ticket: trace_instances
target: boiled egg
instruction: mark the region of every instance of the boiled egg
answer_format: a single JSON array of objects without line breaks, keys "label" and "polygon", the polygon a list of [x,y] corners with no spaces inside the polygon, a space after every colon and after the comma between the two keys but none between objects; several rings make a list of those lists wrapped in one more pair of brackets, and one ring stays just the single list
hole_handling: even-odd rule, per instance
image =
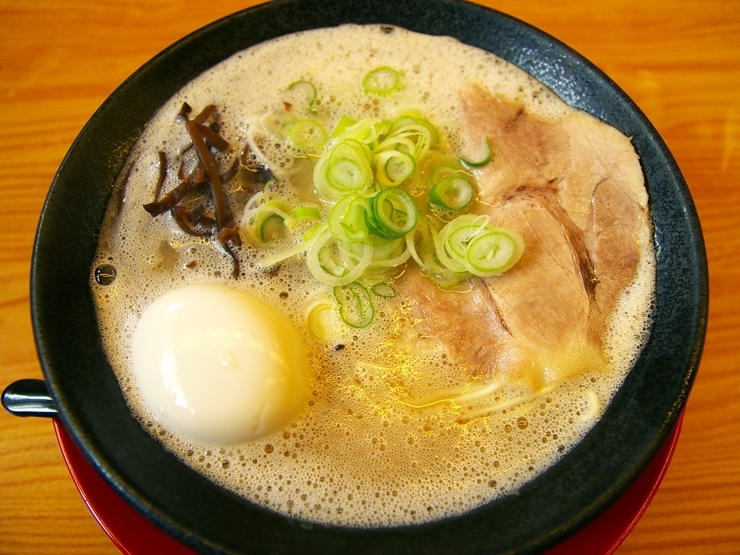
[{"label": "boiled egg", "polygon": [[288,318],[277,309],[249,294],[223,285],[200,284],[186,286],[170,291],[153,302],[142,315],[133,336],[133,368],[143,399],[165,425],[186,438],[211,444],[226,445],[251,441],[278,431],[296,417],[304,404],[307,392],[308,374],[305,349],[301,335]]}]

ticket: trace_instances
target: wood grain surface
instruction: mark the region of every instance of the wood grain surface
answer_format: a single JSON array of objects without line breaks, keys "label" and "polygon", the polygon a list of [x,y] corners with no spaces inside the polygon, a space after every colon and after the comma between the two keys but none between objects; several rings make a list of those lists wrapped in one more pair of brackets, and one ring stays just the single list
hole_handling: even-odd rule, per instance
[{"label": "wood grain surface", "polygon": [[[710,270],[710,319],[702,363],[686,409],[681,437],[671,467],[650,508],[617,553],[621,555],[646,554],[740,554],[740,138],[740,3],[736,0],[685,1],[661,0],[627,0],[596,2],[592,0],[487,1],[483,3],[524,20],[562,40],[600,67],[635,100],[665,139],[690,187],[704,230]],[[34,233],[48,187],[67,149],[92,113],[119,84],[147,60],[173,42],[209,22],[250,5],[251,1],[78,0],[74,3],[55,0],[0,1],[0,388],[17,379],[41,377],[33,340],[29,304],[29,269]],[[15,418],[2,411],[0,418],[0,554],[114,554],[119,552],[94,521],[76,490],[61,457],[49,420]]]}]

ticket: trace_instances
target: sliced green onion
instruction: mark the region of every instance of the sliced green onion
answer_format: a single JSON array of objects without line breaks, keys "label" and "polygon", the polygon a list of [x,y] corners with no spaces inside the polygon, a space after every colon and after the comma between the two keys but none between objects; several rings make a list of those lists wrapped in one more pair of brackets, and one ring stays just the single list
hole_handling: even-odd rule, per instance
[{"label": "sliced green onion", "polygon": [[335,129],[332,135],[336,143],[344,142],[350,138],[366,145],[371,145],[376,139],[378,135],[378,127],[382,122],[377,118],[370,117],[355,121],[347,116],[342,116]]},{"label": "sliced green onion", "polygon": [[328,224],[322,223],[308,242],[306,250],[306,263],[313,276],[320,282],[333,287],[348,284],[358,279],[365,271],[372,260],[373,249],[369,236],[365,241],[362,256],[354,265],[344,266],[346,273],[339,269],[343,266],[338,263],[332,252],[332,247],[336,242],[329,229]]},{"label": "sliced green onion", "polygon": [[392,136],[399,133],[409,127],[417,124],[417,120],[413,116],[408,114],[404,114],[394,121],[391,125],[387,132],[388,136]]},{"label": "sliced green onion", "polygon": [[[420,220],[414,232],[407,234],[405,239],[409,250],[424,274],[441,287],[445,288],[454,286],[469,277],[469,273],[462,271],[453,271],[441,263],[437,253],[443,247],[437,247],[438,239],[438,234],[429,224],[426,220]],[[416,238],[417,232],[421,234],[421,238],[418,242],[418,249]]]},{"label": "sliced green onion", "polygon": [[460,160],[462,164],[469,168],[478,168],[482,167],[486,165],[490,162],[491,158],[491,148],[489,139],[486,137],[483,143],[483,155],[481,159],[477,161],[473,161],[460,156]]},{"label": "sliced green onion", "polygon": [[357,123],[357,121],[350,117],[346,115],[342,115],[333,132],[331,137],[335,138],[339,137],[350,127]]},{"label": "sliced green onion", "polygon": [[354,328],[363,328],[368,326],[372,322],[374,315],[374,307],[370,296],[366,288],[359,283],[353,282],[342,286],[338,286],[333,289],[334,295],[340,306],[340,314],[345,323]]},{"label": "sliced green onion", "polygon": [[426,270],[426,264],[422,258],[422,256],[417,248],[417,234],[421,232],[421,239],[418,243],[423,247],[428,244],[429,234],[429,227],[425,220],[419,220],[417,227],[405,236],[405,241],[407,245],[407,249],[423,272]]},{"label": "sliced green onion", "polygon": [[314,169],[314,184],[317,192],[324,200],[338,200],[344,193],[364,191],[376,181],[383,187],[397,186],[414,175],[418,162],[439,139],[436,129],[426,120],[406,114],[393,122],[383,121],[376,118],[364,118],[356,122],[344,115],[333,132],[333,147],[319,159]]},{"label": "sliced green onion", "polygon": [[[411,256],[411,251],[407,248],[405,239],[386,240],[376,235],[370,235],[370,241],[372,252],[372,258],[366,270],[368,272],[383,272],[397,267],[405,263]],[[339,250],[348,265],[358,264],[365,254],[366,244],[362,243],[338,243]]]},{"label": "sliced green onion", "polygon": [[466,272],[460,272],[451,270],[440,262],[439,258],[433,255],[426,257],[427,267],[425,273],[429,278],[441,288],[446,289],[451,289],[470,277],[470,274]]},{"label": "sliced green onion", "polygon": [[426,119],[414,113],[413,115],[408,113],[403,115],[393,122],[388,131],[388,136],[392,136],[405,133],[412,133],[423,138],[426,149],[435,149],[438,145],[440,140],[438,131],[434,125]]},{"label": "sliced green onion", "polygon": [[257,228],[258,232],[258,237],[262,243],[267,243],[274,240],[281,235],[284,228],[283,223],[283,219],[277,215],[270,215],[261,220],[259,227]]},{"label": "sliced green onion", "polygon": [[259,120],[260,125],[268,132],[273,135],[282,139],[287,137],[291,128],[299,118],[291,113],[280,110],[266,112]]},{"label": "sliced green onion", "polygon": [[457,226],[451,231],[444,234],[445,244],[445,248],[450,256],[455,256],[461,259],[466,256],[470,244],[485,228],[487,221],[483,220],[482,222],[473,222],[466,224]]},{"label": "sliced green onion", "polygon": [[[376,147],[375,152],[377,153],[389,150],[396,150],[410,154],[418,161],[422,159],[435,141],[428,125],[419,124],[415,119],[410,116],[404,116],[392,124],[387,134],[383,137],[381,142]],[[436,129],[433,136],[437,136]]]},{"label": "sliced green onion", "polygon": [[265,194],[269,194],[273,192],[276,187],[276,180],[273,178],[265,182],[265,183],[262,188],[261,192]]},{"label": "sliced green onion", "polygon": [[406,247],[405,238],[393,239],[385,239],[376,235],[372,235],[372,243],[374,248],[373,257],[371,263],[371,268],[377,269],[384,268],[393,268],[402,264],[410,257],[410,253]]},{"label": "sliced green onion", "polygon": [[432,228],[431,230],[435,247],[435,253],[440,263],[453,272],[466,272],[465,259],[469,243],[484,230],[489,220],[488,216],[470,215],[465,215],[457,217],[445,225],[438,233]]},{"label": "sliced green onion", "polygon": [[434,169],[431,176],[430,182],[435,185],[439,183],[443,180],[450,177],[455,177],[461,171],[455,167],[449,164],[442,164]]},{"label": "sliced green onion", "polygon": [[[435,249],[434,252],[436,258],[443,267],[450,271],[461,274],[465,277],[469,277],[469,273],[466,270],[464,262],[461,256],[453,252],[449,254],[452,249],[448,249],[444,238],[432,228],[431,233],[433,240]],[[444,233],[445,229],[444,227],[442,231]],[[427,262],[428,266],[430,263],[428,260]]]},{"label": "sliced green onion", "polygon": [[317,96],[317,92],[315,86],[310,82],[305,80],[301,80],[293,83],[289,86],[289,90],[298,92],[304,95],[308,105],[310,111],[314,111],[314,105],[316,101]]},{"label": "sliced green onion", "polygon": [[321,214],[318,208],[314,206],[299,206],[294,209],[293,214],[294,219],[299,222],[303,221],[314,220],[321,220]]},{"label": "sliced green onion", "polygon": [[490,277],[500,275],[516,264],[522,256],[524,249],[524,242],[520,235],[512,230],[488,225],[489,216],[464,215],[456,218],[447,224],[438,234],[432,230],[437,256],[442,265],[455,272],[462,272],[480,277]]},{"label": "sliced green onion", "polygon": [[346,275],[348,271],[346,267],[339,265],[331,254],[328,247],[321,247],[318,252],[318,260],[319,264],[323,270],[332,276],[337,277],[342,277]]},{"label": "sliced green onion", "polygon": [[307,243],[318,233],[323,230],[323,224],[319,224],[315,225],[307,230],[302,236],[302,240]]},{"label": "sliced green onion", "polygon": [[349,139],[336,145],[326,154],[320,158],[314,169],[313,177],[314,185],[319,196],[327,200],[336,200],[348,192],[358,192],[372,185],[374,178],[366,147],[361,143],[353,139]]},{"label": "sliced green onion", "polygon": [[396,151],[409,154],[415,158],[420,158],[424,155],[417,148],[417,144],[418,136],[412,133],[405,133],[385,137],[375,148],[374,153],[377,154],[387,151]]},{"label": "sliced green onion", "polygon": [[358,194],[348,194],[341,198],[332,208],[329,214],[328,223],[329,228],[334,238],[341,242],[348,243],[355,243],[362,242],[367,238],[369,231],[366,222],[366,215],[370,210],[370,204],[366,198]]},{"label": "sliced green onion", "polygon": [[285,225],[293,225],[293,220],[289,214],[290,210],[286,204],[279,200],[269,200],[257,208],[253,226],[254,234],[259,241],[263,243],[267,243],[276,238],[281,232]]},{"label": "sliced green onion", "polygon": [[348,141],[339,144],[333,149],[329,158],[329,163],[327,169],[327,178],[330,184],[336,189],[346,191],[358,191],[370,185],[372,181],[372,171],[368,161],[357,148]]},{"label": "sliced green onion", "polygon": [[[281,117],[277,123],[277,136],[283,138],[290,138],[290,134],[291,130],[300,119],[291,113],[283,113],[282,117]],[[272,134],[275,134],[274,130]]]},{"label": "sliced green onion", "polygon": [[330,319],[333,305],[327,302],[319,302],[310,307],[307,317],[308,328],[314,336],[322,340],[327,338]]},{"label": "sliced green onion", "polygon": [[399,184],[410,176],[415,171],[416,165],[413,157],[404,153],[398,152],[393,156],[389,157],[389,158],[384,165],[384,170],[385,174],[393,185]]},{"label": "sliced green onion", "polygon": [[389,283],[381,282],[376,284],[371,287],[371,291],[376,295],[385,298],[392,298],[396,296],[396,291]]},{"label": "sliced green onion", "polygon": [[425,118],[416,117],[417,124],[425,127],[428,131],[428,135],[426,135],[428,142],[427,148],[431,150],[436,149],[439,144],[440,140],[439,133],[435,126]]},{"label": "sliced green onion", "polygon": [[470,242],[466,255],[468,270],[474,275],[481,277],[488,277],[500,275],[515,265],[520,259],[524,250],[524,243],[522,237],[512,230],[507,229],[487,227],[485,231]]},{"label": "sliced green onion", "polygon": [[304,119],[294,123],[290,129],[289,134],[290,141],[298,148],[308,148],[315,149],[323,147],[327,141],[327,135],[320,123],[310,119]]},{"label": "sliced green onion", "polygon": [[412,196],[404,190],[396,187],[390,187],[376,194],[370,201],[370,213],[367,219],[367,224],[372,233],[386,239],[399,239],[414,229],[418,219],[418,210]]},{"label": "sliced green onion", "polygon": [[366,93],[385,95],[389,94],[395,90],[399,86],[400,77],[397,71],[387,66],[381,66],[370,71],[365,77],[363,81],[363,88]]},{"label": "sliced green onion", "polygon": [[376,178],[381,185],[385,187],[391,187],[399,185],[413,174],[416,168],[416,162],[412,155],[395,150],[391,150],[378,153],[374,157],[374,161],[376,168]]},{"label": "sliced green onion", "polygon": [[465,209],[470,203],[474,196],[474,189],[472,184],[466,178],[459,176],[451,176],[443,179],[435,185],[431,190],[429,196],[430,203],[448,210],[457,211]]},{"label": "sliced green onion", "polygon": [[307,243],[303,241],[296,244],[291,247],[277,253],[275,253],[260,259],[258,262],[261,268],[268,268],[286,260],[303,252],[307,249]]}]

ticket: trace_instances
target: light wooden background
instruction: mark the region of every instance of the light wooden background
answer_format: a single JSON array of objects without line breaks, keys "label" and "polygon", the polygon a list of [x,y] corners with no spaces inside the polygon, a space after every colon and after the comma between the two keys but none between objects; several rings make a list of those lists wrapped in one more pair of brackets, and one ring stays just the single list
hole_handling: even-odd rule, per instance
[{"label": "light wooden background", "polygon": [[[739,554],[740,542],[740,2],[733,0],[690,1],[686,0],[540,0],[536,1],[484,0],[485,4],[527,21],[569,44],[610,75],[641,107],[667,142],[686,178],[702,221],[710,265],[711,303],[708,335],[700,371],[688,403],[681,439],[672,464],[654,502],[617,554]],[[34,347],[29,312],[29,266],[35,228],[46,192],[60,161],[85,122],[112,91],[144,62],[177,39],[209,22],[250,5],[253,1],[113,0],[0,0],[0,389],[15,379],[41,376]],[[119,552],[91,518],[65,468],[49,421],[15,418],[2,411],[0,415],[0,554],[114,554]]]}]

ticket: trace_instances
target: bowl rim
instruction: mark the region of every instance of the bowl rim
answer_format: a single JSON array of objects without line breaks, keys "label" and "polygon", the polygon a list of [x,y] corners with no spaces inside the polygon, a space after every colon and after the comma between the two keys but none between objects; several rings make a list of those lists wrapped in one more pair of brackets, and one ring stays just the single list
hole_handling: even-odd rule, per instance
[{"label": "bowl rim", "polygon": [[[31,277],[31,309],[38,354],[48,386],[65,427],[90,462],[119,493],[142,514],[178,540],[205,553],[236,553],[258,549],[260,544],[300,546],[305,553],[353,550],[362,553],[411,551],[432,535],[439,553],[468,539],[461,553],[530,553],[552,546],[592,521],[627,489],[657,453],[680,414],[696,374],[706,332],[708,305],[708,272],[701,227],[687,186],[664,141],[633,101],[602,71],[558,40],[524,22],[484,6],[456,0],[402,0],[374,3],[357,0],[275,0],[228,15],[184,37],[147,62],[112,93],[80,132],[60,166],[46,198],[35,239]],[[654,220],[658,263],[656,317],[647,347],[600,422],[563,460],[522,488],[517,496],[507,496],[464,515],[428,524],[386,529],[355,529],[307,524],[260,509],[229,493],[211,491],[215,486],[166,453],[153,453],[162,446],[147,435],[130,415],[100,346],[89,287],[92,258],[104,207],[131,146],[154,111],[185,83],[238,50],[283,34],[350,22],[393,25],[430,34],[450,34],[510,61],[551,88],[570,105],[583,110],[632,137],[643,166]],[[225,538],[220,531],[236,527],[237,520],[222,517],[230,509],[249,516],[250,541]],[[217,516],[205,507],[195,507],[189,512],[173,506],[172,491],[179,503],[205,499],[223,504]],[[596,445],[622,446],[623,450],[596,461]],[[575,501],[544,503],[570,491],[578,495],[578,510],[568,507]],[[493,517],[508,524],[508,532],[486,531]],[[656,401],[644,393],[661,387],[672,392]],[[152,468],[141,473],[140,453],[152,458]],[[522,500],[537,509],[522,511]],[[233,36],[249,28],[248,36]]]}]

